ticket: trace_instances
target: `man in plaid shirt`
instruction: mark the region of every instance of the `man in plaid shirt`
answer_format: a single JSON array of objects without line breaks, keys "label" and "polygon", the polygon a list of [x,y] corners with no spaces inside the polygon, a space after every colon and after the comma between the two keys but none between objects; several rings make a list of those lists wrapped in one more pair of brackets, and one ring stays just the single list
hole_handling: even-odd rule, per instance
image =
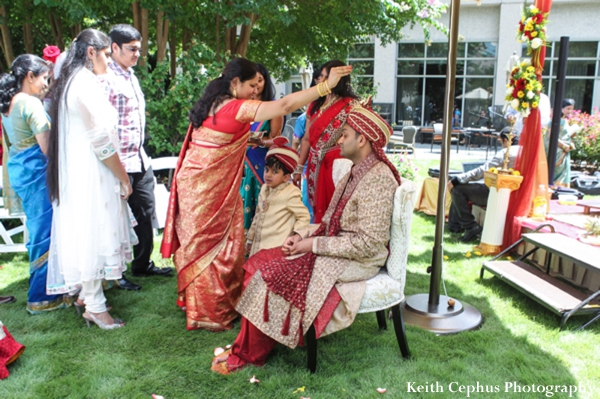
[{"label": "man in plaid shirt", "polygon": [[[140,56],[141,46],[141,35],[134,27],[124,24],[114,25],[109,34],[111,40],[112,60],[109,64],[108,72],[106,76],[106,88],[109,100],[119,113],[119,119],[117,127],[120,143],[120,159],[130,179],[133,191],[128,200],[129,205],[138,224],[134,229],[140,242],[134,248],[134,258],[132,262],[131,271],[133,276],[148,276],[152,275],[167,276],[172,274],[174,268],[160,268],[156,267],[150,257],[153,250],[153,232],[152,221],[155,203],[154,194],[154,176],[147,156],[143,148],[145,124],[145,100],[138,81],[132,69],[137,63]],[[119,281],[119,288],[134,290],[142,288],[124,278]]]}]

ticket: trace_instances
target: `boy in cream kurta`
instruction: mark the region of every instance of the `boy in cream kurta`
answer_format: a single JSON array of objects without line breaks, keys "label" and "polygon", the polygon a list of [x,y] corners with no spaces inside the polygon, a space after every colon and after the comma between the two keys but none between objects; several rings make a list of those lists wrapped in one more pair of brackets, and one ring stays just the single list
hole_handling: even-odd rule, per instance
[{"label": "boy in cream kurta", "polygon": [[310,215],[302,200],[300,189],[290,182],[290,174],[296,167],[298,160],[298,156],[296,152],[285,146],[287,139],[278,137],[267,154],[264,176],[265,183],[261,189],[255,216],[247,235],[246,252],[251,256],[263,249],[268,249],[282,246],[287,237],[293,232],[306,228],[310,222]]}]

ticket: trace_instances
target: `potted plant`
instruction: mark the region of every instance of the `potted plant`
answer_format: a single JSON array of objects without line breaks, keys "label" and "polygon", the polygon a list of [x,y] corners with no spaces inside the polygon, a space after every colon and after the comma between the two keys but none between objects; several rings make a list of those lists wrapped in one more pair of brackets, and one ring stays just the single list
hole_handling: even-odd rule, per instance
[{"label": "potted plant", "polygon": [[590,218],[585,222],[584,228],[585,232],[580,238],[582,242],[593,245],[600,246],[600,218],[596,217]]}]

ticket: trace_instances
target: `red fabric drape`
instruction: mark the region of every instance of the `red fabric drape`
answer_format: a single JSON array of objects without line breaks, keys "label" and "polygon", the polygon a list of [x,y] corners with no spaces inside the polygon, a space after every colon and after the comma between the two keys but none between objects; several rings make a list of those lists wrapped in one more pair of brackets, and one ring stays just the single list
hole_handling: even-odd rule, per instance
[{"label": "red fabric drape", "polygon": [[[515,162],[515,169],[520,171],[523,179],[519,190],[512,192],[507,213],[507,221],[504,233],[503,248],[507,247],[520,238],[522,225],[522,219],[529,214],[539,180],[539,164],[546,162],[540,158],[544,156],[543,143],[541,129],[541,121],[539,109],[535,108],[531,111],[530,115],[526,118],[520,140],[521,150]],[[532,64],[540,81],[545,59],[545,44],[532,52]],[[552,0],[536,0],[535,5],[542,13],[549,13],[551,8]]]}]

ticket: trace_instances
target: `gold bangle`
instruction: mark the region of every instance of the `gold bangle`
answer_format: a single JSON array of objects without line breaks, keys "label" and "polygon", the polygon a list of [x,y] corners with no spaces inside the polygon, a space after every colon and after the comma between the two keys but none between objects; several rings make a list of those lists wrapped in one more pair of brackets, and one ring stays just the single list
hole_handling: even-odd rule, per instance
[{"label": "gold bangle", "polygon": [[326,93],[325,95],[322,89],[323,87],[323,83],[318,83],[316,87],[317,87],[317,92],[318,90],[319,97],[322,97],[326,95]]},{"label": "gold bangle", "polygon": [[326,88],[327,94],[330,94],[331,93],[331,89],[330,89],[326,80],[323,82]]}]

